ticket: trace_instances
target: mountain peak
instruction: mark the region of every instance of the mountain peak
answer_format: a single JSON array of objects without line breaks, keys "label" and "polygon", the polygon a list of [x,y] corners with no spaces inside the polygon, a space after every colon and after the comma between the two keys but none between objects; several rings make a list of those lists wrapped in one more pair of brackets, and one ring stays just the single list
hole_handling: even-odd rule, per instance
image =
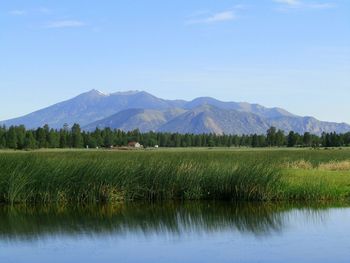
[{"label": "mountain peak", "polygon": [[87,95],[102,96],[109,96],[109,94],[107,93],[105,93],[96,89],[93,89],[85,93]]}]

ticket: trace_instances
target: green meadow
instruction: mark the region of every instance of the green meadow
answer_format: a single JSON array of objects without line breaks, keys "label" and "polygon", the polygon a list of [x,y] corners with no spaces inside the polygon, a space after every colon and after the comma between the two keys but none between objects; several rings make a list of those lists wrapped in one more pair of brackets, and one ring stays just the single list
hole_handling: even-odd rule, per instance
[{"label": "green meadow", "polygon": [[259,201],[312,201],[345,200],[350,199],[350,148],[324,149],[292,149],[276,148],[272,149],[230,148],[194,148],[180,149],[129,150],[57,150],[19,151],[0,151],[0,202],[9,204],[22,203],[71,203],[75,204],[94,203],[115,203],[135,201],[196,200]]}]

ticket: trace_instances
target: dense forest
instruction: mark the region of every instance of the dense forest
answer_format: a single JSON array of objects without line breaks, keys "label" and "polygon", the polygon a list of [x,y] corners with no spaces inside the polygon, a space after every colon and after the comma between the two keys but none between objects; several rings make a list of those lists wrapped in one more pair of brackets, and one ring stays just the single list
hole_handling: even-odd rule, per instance
[{"label": "dense forest", "polygon": [[98,129],[92,132],[82,131],[78,124],[74,124],[71,128],[67,124],[61,130],[50,129],[48,125],[32,130],[28,130],[23,126],[0,127],[0,148],[5,149],[27,149],[50,148],[91,148],[102,147],[107,148],[121,146],[125,146],[132,141],[138,142],[145,147],[153,147],[157,145],[161,147],[261,147],[333,147],[350,146],[350,132],[344,134],[328,133],[324,133],[320,136],[314,135],[309,133],[299,134],[292,131],[286,134],[281,130],[277,130],[274,126],[268,129],[265,135],[252,134],[250,135],[237,135],[195,134],[189,134],[149,132],[143,133],[137,130],[127,132],[119,130],[111,130],[110,128]]}]

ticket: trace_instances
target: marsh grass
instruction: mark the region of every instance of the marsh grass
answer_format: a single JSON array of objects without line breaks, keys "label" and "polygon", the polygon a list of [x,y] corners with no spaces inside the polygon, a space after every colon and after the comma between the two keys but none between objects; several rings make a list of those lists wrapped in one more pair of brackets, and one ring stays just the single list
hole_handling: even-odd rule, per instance
[{"label": "marsh grass", "polygon": [[[350,188],[348,171],[343,171],[345,176],[337,177],[329,174],[318,176],[322,171],[315,169],[321,163],[340,162],[344,168],[343,162],[350,159],[350,151],[337,152],[333,155],[328,152],[294,151],[222,151],[207,151],[152,151],[114,152],[65,151],[6,153],[0,153],[0,202],[12,204],[19,203],[57,203],[61,204],[106,203],[114,203],[138,200],[152,201],[175,200],[225,200],[236,201],[240,200],[255,201],[284,200],[324,200],[345,198],[349,196]],[[332,156],[338,158],[333,160]]]},{"label": "marsh grass", "polygon": [[18,154],[0,155],[0,185],[1,201],[7,203],[91,203],[99,202],[103,203],[133,200],[166,200],[170,199],[191,200],[209,199],[240,200],[269,200],[275,198],[275,190],[280,181],[280,173],[278,168],[266,160],[241,163],[233,161],[228,162],[217,160],[211,160],[210,155],[200,156],[183,155],[178,153],[163,154],[139,154],[133,153],[113,154],[109,153],[86,155],[80,153],[40,154],[33,153],[31,154]]}]

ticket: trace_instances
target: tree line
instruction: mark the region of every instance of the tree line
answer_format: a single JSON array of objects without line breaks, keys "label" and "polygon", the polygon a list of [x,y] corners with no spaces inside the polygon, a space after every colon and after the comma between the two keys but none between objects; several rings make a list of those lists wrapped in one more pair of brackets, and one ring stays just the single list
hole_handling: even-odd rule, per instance
[{"label": "tree line", "polygon": [[220,135],[214,134],[185,134],[162,132],[152,132],[141,133],[138,129],[131,131],[113,130],[109,128],[97,129],[91,132],[83,131],[78,124],[74,124],[71,128],[67,125],[60,129],[52,129],[47,125],[34,129],[26,129],[24,125],[8,127],[0,126],[0,148],[5,149],[28,149],[51,148],[109,148],[115,146],[125,146],[132,141],[138,142],[145,147],[153,147],[157,145],[161,147],[261,147],[333,147],[350,146],[350,132],[342,134],[332,133],[323,133],[320,137],[307,132],[301,134],[292,131],[287,134],[282,130],[278,130],[274,127],[269,128],[265,134],[235,135],[224,134]]}]

